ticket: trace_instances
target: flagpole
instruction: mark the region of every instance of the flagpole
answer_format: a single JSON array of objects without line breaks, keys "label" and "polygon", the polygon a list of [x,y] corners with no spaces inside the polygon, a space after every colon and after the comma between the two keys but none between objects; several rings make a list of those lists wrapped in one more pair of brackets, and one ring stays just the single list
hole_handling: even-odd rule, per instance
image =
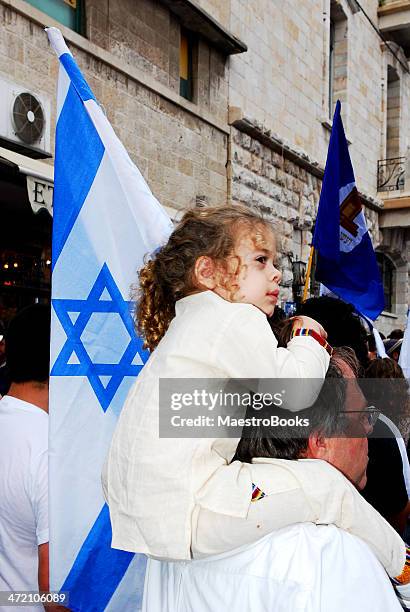
[{"label": "flagpole", "polygon": [[310,277],[312,265],[313,256],[314,252],[314,247],[312,244],[310,251],[306,275],[304,288],[302,300],[302,303],[305,302],[307,298],[308,288]]}]

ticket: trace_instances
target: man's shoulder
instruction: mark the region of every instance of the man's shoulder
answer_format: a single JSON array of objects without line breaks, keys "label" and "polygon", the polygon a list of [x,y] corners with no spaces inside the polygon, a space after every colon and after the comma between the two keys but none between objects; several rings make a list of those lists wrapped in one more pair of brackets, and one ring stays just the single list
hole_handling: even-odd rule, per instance
[{"label": "man's shoulder", "polygon": [[5,394],[0,400],[0,412],[4,415],[10,415],[14,416],[16,415],[29,418],[28,415],[32,416],[32,418],[36,418],[40,421],[47,423],[48,421],[48,415],[46,411],[31,403]]},{"label": "man's shoulder", "polygon": [[48,433],[48,414],[43,410],[31,403],[12,397],[5,395],[0,401],[0,414],[1,432],[2,436],[13,439],[14,444],[17,445],[19,440],[25,443],[29,443],[39,448],[47,449]]}]

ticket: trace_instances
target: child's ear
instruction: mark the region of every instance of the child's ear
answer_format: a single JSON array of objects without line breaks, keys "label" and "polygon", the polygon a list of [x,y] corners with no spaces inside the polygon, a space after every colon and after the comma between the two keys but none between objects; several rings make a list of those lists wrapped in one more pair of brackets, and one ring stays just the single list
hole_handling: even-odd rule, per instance
[{"label": "child's ear", "polygon": [[194,271],[195,281],[199,288],[213,290],[216,286],[216,273],[214,261],[210,257],[206,256],[201,256],[195,261]]}]

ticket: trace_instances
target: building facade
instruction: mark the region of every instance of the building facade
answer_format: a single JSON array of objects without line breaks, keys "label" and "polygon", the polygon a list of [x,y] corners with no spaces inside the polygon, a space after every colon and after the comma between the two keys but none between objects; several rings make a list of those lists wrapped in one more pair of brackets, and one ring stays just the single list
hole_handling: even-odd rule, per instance
[{"label": "building facade", "polygon": [[335,101],[339,98],[357,183],[385,282],[386,308],[378,327],[385,332],[404,325],[409,299],[410,215],[409,118],[410,82],[407,39],[410,27],[410,1],[345,0],[223,0],[0,0],[0,223],[4,229],[1,262],[2,287],[0,318],[8,318],[16,308],[35,298],[47,299],[49,288],[52,177],[58,61],[49,47],[43,28],[49,24],[59,27],[112,125],[156,195],[173,217],[188,207],[240,202],[264,212],[276,227],[279,264],[283,272],[282,303],[293,300],[296,262],[306,262],[318,203]]}]

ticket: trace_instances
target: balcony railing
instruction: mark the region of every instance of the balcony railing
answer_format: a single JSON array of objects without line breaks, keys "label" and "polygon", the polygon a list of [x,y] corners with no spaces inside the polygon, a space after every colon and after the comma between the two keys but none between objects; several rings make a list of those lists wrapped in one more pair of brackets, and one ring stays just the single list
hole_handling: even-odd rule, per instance
[{"label": "balcony railing", "polygon": [[378,161],[377,184],[377,191],[386,191],[403,190],[405,182],[405,169],[406,157],[398,157]]}]

